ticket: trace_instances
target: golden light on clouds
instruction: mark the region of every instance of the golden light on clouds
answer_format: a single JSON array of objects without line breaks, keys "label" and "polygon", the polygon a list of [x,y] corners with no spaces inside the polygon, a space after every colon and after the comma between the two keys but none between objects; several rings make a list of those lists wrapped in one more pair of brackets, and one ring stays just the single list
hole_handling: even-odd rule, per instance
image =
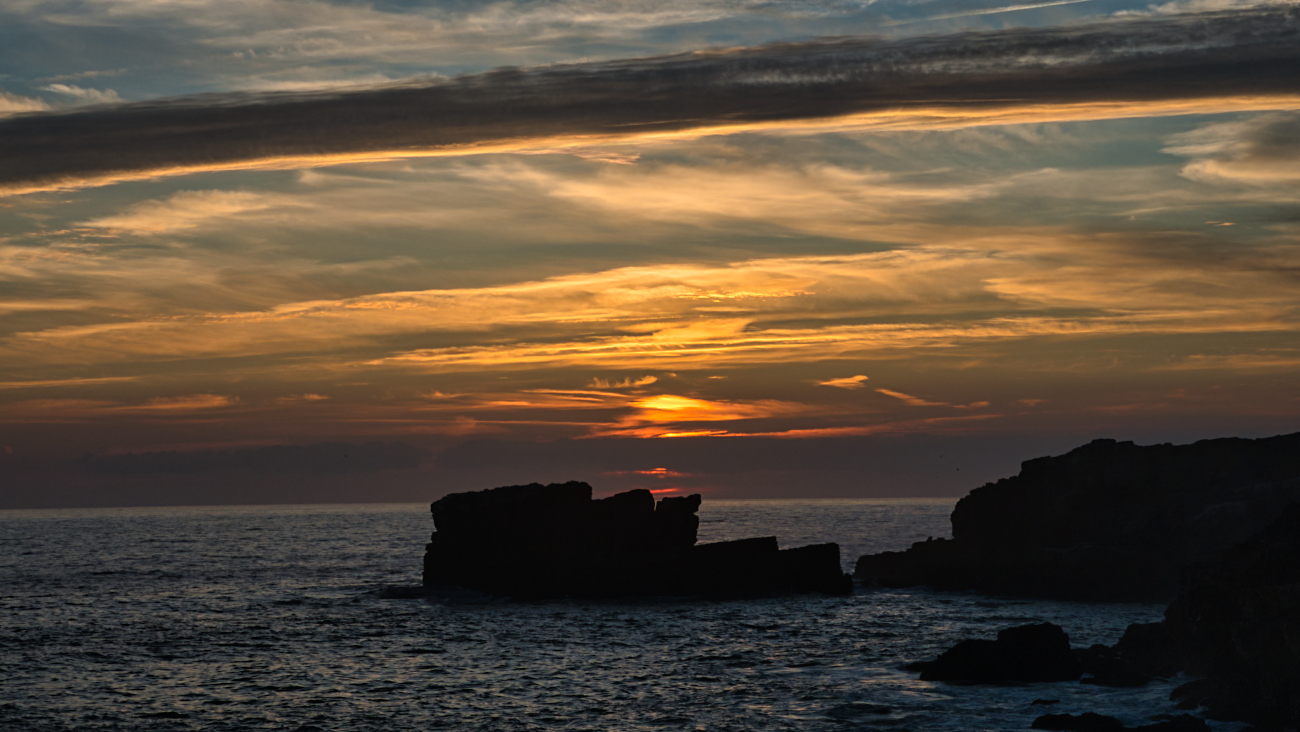
[{"label": "golden light on clouds", "polygon": [[[296,368],[415,370],[430,373],[488,369],[509,371],[547,365],[623,369],[659,369],[850,358],[896,357],[900,350],[946,348],[965,343],[1055,335],[1283,331],[1291,328],[1281,316],[1292,306],[1291,284],[1275,270],[1250,267],[1218,272],[1174,259],[1144,260],[1139,250],[1121,248],[1118,241],[1084,246],[1069,235],[1037,239],[991,238],[868,254],[757,259],[721,265],[631,267],[493,287],[400,292],[342,300],[289,303],[261,311],[158,318],[21,332],[0,341],[0,353],[11,367],[36,373],[52,363],[112,364],[255,356],[311,351],[322,354]],[[386,349],[384,337],[443,332],[460,344],[414,349]],[[722,313],[711,310],[711,300],[681,295],[716,292],[765,292],[765,297],[738,297]],[[544,326],[547,336],[492,336],[502,328]],[[1275,247],[1267,254],[1277,262],[1300,261],[1300,247]],[[602,388],[631,388],[655,383],[627,376]],[[890,322],[846,325],[845,320],[884,316]],[[1044,309],[1079,309],[1071,315],[1043,316]],[[365,358],[342,354],[360,348],[376,354]]]},{"label": "golden light on clouds", "polygon": [[945,403],[939,402],[928,401],[924,399],[903,393],[886,389],[875,389],[876,392],[892,397],[912,406],[922,407],[943,406],[948,406]]},{"label": "golden light on clouds", "polygon": [[[356,8],[272,21],[199,0],[180,10],[73,8],[65,31],[32,19],[50,39],[148,16],[164,37],[229,54],[180,64],[99,63],[84,70],[0,68],[0,425],[0,483],[25,470],[36,503],[57,485],[144,484],[175,491],[174,465],[203,465],[212,486],[246,447],[374,444],[385,477],[347,495],[319,493],[324,482],[268,479],[266,485],[311,484],[296,500],[426,500],[428,492],[574,478],[674,493],[767,482],[788,497],[839,481],[838,495],[887,495],[927,469],[945,495],[971,489],[932,445],[972,445],[994,479],[1026,458],[1102,436],[1159,442],[1292,431],[1300,408],[1300,174],[1300,92],[1293,77],[1300,12],[1289,6],[1192,1],[1167,4],[1056,2],[1050,13],[1024,6],[969,11],[901,0],[756,14],[726,1],[690,11],[574,6],[506,18],[478,11]],[[725,24],[736,48],[697,47]],[[58,106],[117,97],[130,101],[110,106]],[[145,456],[96,464],[88,455]],[[409,494],[384,493],[405,479]]]},{"label": "golden light on clouds", "polygon": [[306,155],[275,155],[222,162],[166,166],[93,175],[60,177],[37,182],[0,184],[0,197],[114,185],[122,183],[216,172],[298,170],[414,159],[509,153],[547,153],[566,150],[580,156],[624,163],[635,163],[635,153],[621,152],[622,146],[747,133],[808,134],[884,131],[956,130],[973,127],[1243,112],[1300,110],[1300,94],[1248,94],[1204,98],[1116,102],[1103,100],[1072,104],[946,105],[940,104],[809,119],[699,125],[682,130],[526,137],[433,147]]},{"label": "golden light on clouds", "polygon": [[109,400],[64,398],[23,400],[7,404],[0,412],[0,423],[19,424],[59,423],[138,418],[172,420],[208,420],[230,409],[242,406],[239,397],[211,394],[193,394],[184,396],[151,398],[139,403],[127,403]]},{"label": "golden light on clouds", "polygon": [[628,420],[634,422],[687,422],[728,421],[773,416],[779,414],[807,410],[800,405],[782,403],[772,400],[744,403],[705,400],[671,394],[663,394],[636,400],[630,404],[639,411]]},{"label": "golden light on clouds", "polygon": [[865,388],[865,382],[870,378],[865,375],[854,375],[856,376],[838,378],[815,382],[819,385],[851,390]]},{"label": "golden light on clouds", "polygon": [[594,378],[590,385],[592,388],[603,389],[631,388],[647,386],[658,381],[658,377],[651,375],[647,375],[639,378],[628,377],[621,380]]},{"label": "golden light on clouds", "polygon": [[604,475],[636,475],[652,477],[661,479],[674,478],[691,477],[691,473],[681,472],[661,467],[647,470],[617,471],[606,471]]}]

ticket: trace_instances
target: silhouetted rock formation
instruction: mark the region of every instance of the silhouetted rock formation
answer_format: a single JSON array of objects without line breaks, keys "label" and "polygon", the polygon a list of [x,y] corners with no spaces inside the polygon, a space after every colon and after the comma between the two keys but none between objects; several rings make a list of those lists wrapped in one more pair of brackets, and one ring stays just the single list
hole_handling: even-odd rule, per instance
[{"label": "silhouetted rock formation", "polygon": [[1120,657],[1146,671],[1166,676],[1180,670],[1204,678],[1184,684],[1172,693],[1185,709],[1205,706],[1210,718],[1248,721],[1266,728],[1300,727],[1300,505],[1292,505],[1262,533],[1226,552],[1218,562],[1189,570],[1182,590],[1167,609],[1164,622],[1131,626],[1112,650]]},{"label": "silhouetted rock formation", "polygon": [[1134,727],[1126,727],[1116,718],[1089,712],[1077,715],[1061,714],[1039,716],[1032,724],[1031,729],[1060,730],[1079,732],[1119,732],[1126,730],[1133,732],[1210,732],[1210,729],[1203,720],[1187,715],[1180,715],[1151,724]]},{"label": "silhouetted rock formation", "polygon": [[[985,684],[1020,682],[1049,682],[1074,681],[1087,672],[1097,676],[1083,678],[1080,682],[1116,686],[1141,686],[1152,678],[1140,669],[1141,657],[1129,657],[1107,646],[1095,645],[1087,649],[1071,649],[1068,636],[1061,627],[1050,623],[1011,627],[1000,631],[996,640],[964,639],[932,661],[917,662],[907,665],[908,670],[921,671],[921,680]],[[1162,715],[1152,718],[1162,721],[1136,727],[1126,727],[1116,718],[1087,712],[1082,714],[1049,714],[1038,717],[1032,724],[1032,729],[1069,730],[1083,732],[1119,732],[1126,729],[1147,732],[1210,732],[1204,721],[1190,715]],[[1156,650],[1168,636],[1164,631],[1153,632],[1154,623],[1137,626],[1143,650]],[[1060,702],[1055,699],[1037,699],[1033,705],[1051,705]],[[1205,693],[1204,682],[1193,682],[1197,689],[1197,693]]]},{"label": "silhouetted rock formation", "polygon": [[996,640],[968,639],[961,641],[933,661],[913,664],[908,668],[921,671],[921,679],[928,681],[956,681],[974,683],[1039,682],[1078,680],[1083,672],[1071,650],[1068,636],[1061,627],[1050,623],[1014,627],[1000,631]]},{"label": "silhouetted rock formation", "polygon": [[952,515],[953,539],[915,543],[910,550],[864,556],[857,561],[855,578],[894,587],[926,585],[939,589],[974,589],[989,592],[1079,600],[1166,601],[1177,592],[1180,569],[1187,564],[1212,559],[1228,547],[1256,533],[1300,495],[1300,437],[1299,433],[1263,439],[1215,439],[1188,445],[1137,446],[1130,442],[1097,440],[1063,455],[1026,461],[1019,475],[977,488],[959,502]]},{"label": "silhouetted rock formation", "polygon": [[444,583],[517,598],[592,597],[667,595],[747,596],[789,592],[851,593],[853,581],[840,569],[838,545],[826,544],[780,550],[774,536],[697,545],[699,495],[655,499],[648,490],[635,490],[593,501],[588,483],[571,482],[563,484],[512,486],[446,496],[431,505],[435,528],[424,560],[424,585]]},{"label": "silhouetted rock formation", "polygon": [[1101,644],[1097,644],[1085,649],[1076,649],[1074,653],[1084,673],[1089,675],[1082,679],[1081,683],[1118,688],[1128,688],[1144,686],[1153,680],[1153,675],[1111,648]]}]

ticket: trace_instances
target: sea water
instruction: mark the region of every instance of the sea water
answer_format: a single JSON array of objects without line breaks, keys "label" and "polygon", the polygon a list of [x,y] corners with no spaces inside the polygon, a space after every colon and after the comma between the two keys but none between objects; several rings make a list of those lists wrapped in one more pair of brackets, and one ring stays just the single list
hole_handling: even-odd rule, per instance
[{"label": "sea water", "polygon": [[[516,603],[465,595],[426,599],[383,599],[383,587],[418,584],[423,547],[432,528],[427,504],[0,511],[0,730],[11,732],[78,730],[288,730],[340,732],[422,730],[1022,730],[1039,714],[1094,711],[1137,724],[1173,710],[1167,698],[1175,680],[1137,689],[1110,689],[1076,683],[970,686],[923,682],[902,667],[910,661],[932,657],[964,637],[993,637],[1003,627],[1047,621],[1063,625],[1076,646],[1115,641],[1129,623],[1159,620],[1161,605],[1047,602],[964,593],[859,588],[852,597],[803,596],[743,601],[563,601]],[[929,536],[946,536],[953,500],[707,501],[701,510],[701,542],[775,534],[783,547],[836,540],[848,568],[861,553],[902,549]]]}]

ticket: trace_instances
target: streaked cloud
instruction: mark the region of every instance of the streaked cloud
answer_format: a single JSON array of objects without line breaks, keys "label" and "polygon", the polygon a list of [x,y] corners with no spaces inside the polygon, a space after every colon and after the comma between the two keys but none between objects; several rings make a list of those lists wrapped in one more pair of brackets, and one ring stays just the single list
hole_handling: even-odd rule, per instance
[{"label": "streaked cloud", "polygon": [[[1178,253],[1153,257],[1140,239],[1130,243],[1043,231],[1035,237],[1021,235],[847,256],[777,257],[714,265],[630,267],[493,287],[397,292],[348,299],[294,302],[262,310],[175,316],[21,332],[0,341],[0,351],[12,368],[42,369],[52,362],[137,363],[363,349],[373,355],[336,362],[331,368],[415,370],[429,373],[481,369],[524,369],[547,365],[595,368],[666,370],[705,364],[799,362],[836,358],[872,358],[900,350],[1051,335],[1284,331],[1295,285],[1282,264],[1300,259],[1295,245],[1268,247],[1261,260],[1207,267]],[[386,338],[421,333],[447,333],[448,345],[419,348],[386,347]],[[890,322],[855,324],[853,319],[884,316]],[[1045,308],[1072,312],[1044,316]]]},{"label": "streaked cloud", "polygon": [[819,386],[826,386],[850,390],[861,389],[865,387],[865,382],[869,377],[865,375],[856,375],[849,377],[845,377],[816,382]]},{"label": "streaked cloud", "polygon": [[1300,53],[1293,41],[1300,11],[1289,5],[1226,12],[1168,16],[1069,27],[968,33],[933,39],[877,41],[838,39],[613,62],[563,65],[527,70],[507,69],[445,81],[402,83],[362,91],[196,97],[57,114],[13,117],[0,122],[0,154],[7,162],[0,183],[13,193],[207,170],[302,167],[433,154],[554,147],[566,141],[589,145],[593,139],[735,131],[867,115],[881,125],[915,124],[933,110],[932,127],[1004,122],[1003,113],[1064,119],[1170,113],[1163,105],[1202,111],[1230,108],[1300,108],[1300,92],[1295,83]]},{"label": "streaked cloud", "polygon": [[916,420],[903,419],[886,421],[876,424],[845,427],[826,427],[803,429],[794,429],[771,432],[715,432],[708,436],[725,437],[800,439],[817,439],[855,437],[885,434],[904,434],[915,433],[948,434],[958,433],[970,429],[978,429],[979,423],[999,418],[1004,415],[986,414],[964,416],[938,417]]},{"label": "streaked cloud", "polygon": [[593,426],[591,437],[625,437],[654,438],[723,433],[727,430],[700,429],[697,425],[720,422],[735,423],[783,416],[806,415],[815,412],[816,408],[801,404],[776,400],[735,401],[731,400],[711,400],[672,394],[661,394],[629,402],[634,411],[609,424]]},{"label": "streaked cloud", "polygon": [[1240,371],[1289,372],[1300,368],[1300,349],[1269,349],[1265,352],[1229,354],[1195,354],[1164,367],[1169,371]]},{"label": "streaked cloud", "polygon": [[101,377],[39,380],[0,382],[0,390],[56,388],[62,389],[67,387],[92,386],[107,384],[119,384],[136,381],[138,377]]},{"label": "streaked cloud", "polygon": [[15,114],[46,111],[51,108],[49,104],[42,100],[10,93],[0,90],[0,118]]},{"label": "streaked cloud", "polygon": [[633,388],[637,387],[646,386],[657,382],[658,378],[652,375],[648,375],[643,377],[637,378],[628,377],[621,380],[594,378],[590,384],[592,388],[603,389]]},{"label": "streaked cloud", "polygon": [[925,407],[938,406],[949,406],[947,403],[930,401],[914,396],[891,390],[877,388],[875,391],[902,401],[911,406]]},{"label": "streaked cloud", "polygon": [[[1300,115],[1292,113],[1274,113],[1237,121],[1211,124],[1175,137],[1165,152],[1192,158],[1183,168],[1183,175],[1196,181],[1214,184],[1242,184],[1258,186],[1284,185],[1293,192],[1295,183],[1300,182]],[[1225,222],[1214,222],[1223,225],[1230,225]]]},{"label": "streaked cloud", "polygon": [[187,411],[228,407],[239,403],[239,398],[212,394],[195,394],[186,396],[153,398],[136,408],[151,410],[168,410]]},{"label": "streaked cloud", "polygon": [[116,91],[109,89],[95,89],[60,83],[55,83],[42,87],[43,90],[71,98],[81,104],[117,104],[123,101]]},{"label": "streaked cloud", "polygon": [[986,8],[979,8],[928,16],[923,18],[894,22],[895,25],[940,20],[1007,13],[1088,2],[1093,0],[1049,0],[1041,2],[1017,4]]},{"label": "streaked cloud", "polygon": [[264,210],[280,202],[279,198],[271,194],[240,191],[209,190],[205,191],[181,191],[162,201],[146,201],[135,205],[122,213],[85,222],[83,226],[110,230],[116,233],[145,234],[164,234],[193,228],[212,222],[226,222],[232,216],[246,212]]},{"label": "streaked cloud", "polygon": [[31,399],[8,403],[0,417],[0,424],[24,424],[57,423],[120,419],[125,418],[193,419],[212,412],[240,406],[241,400],[237,397],[212,394],[194,394],[172,397],[157,397],[134,403],[100,399],[55,398],[49,399]]},{"label": "streaked cloud", "polygon": [[672,478],[692,477],[690,473],[671,470],[667,468],[655,468],[647,470],[619,471],[607,471],[603,474],[610,475],[639,475],[653,477],[661,479]]}]

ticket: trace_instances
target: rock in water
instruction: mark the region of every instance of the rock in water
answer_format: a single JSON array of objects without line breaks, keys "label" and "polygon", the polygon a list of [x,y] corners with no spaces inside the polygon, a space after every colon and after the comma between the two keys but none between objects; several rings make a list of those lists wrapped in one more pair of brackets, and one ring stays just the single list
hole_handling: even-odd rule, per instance
[{"label": "rock in water", "polygon": [[1093,675],[1083,679],[1081,683],[1120,688],[1128,688],[1144,686],[1152,681],[1153,676],[1111,648],[1100,644],[1096,644],[1086,649],[1078,649],[1074,651],[1084,673]]},{"label": "rock in water", "polygon": [[1115,718],[1090,712],[1086,712],[1078,715],[1062,714],[1044,715],[1037,718],[1032,724],[1031,729],[1056,730],[1062,730],[1076,732],[1118,732],[1125,729],[1121,721]]},{"label": "rock in water", "polygon": [[606,597],[649,595],[745,596],[789,592],[851,593],[853,581],[840,569],[838,545],[828,544],[780,550],[774,536],[697,545],[699,495],[656,499],[648,490],[633,490],[595,501],[588,483],[571,482],[562,484],[513,486],[445,496],[431,506],[436,529],[427,548],[424,564],[424,586],[445,583],[515,598]]},{"label": "rock in water", "polygon": [[1031,729],[1062,730],[1077,732],[1119,732],[1124,729],[1134,732],[1212,732],[1204,721],[1187,715],[1182,715],[1162,722],[1134,727],[1126,727],[1116,718],[1089,712],[1077,715],[1063,714],[1039,716],[1033,723]]},{"label": "rock in water", "polygon": [[894,587],[926,585],[939,589],[980,591],[1079,600],[1132,601],[1167,601],[1177,592],[1180,570],[1189,563],[1212,560],[1224,550],[1258,532],[1288,504],[1300,498],[1300,433],[1269,438],[1204,440],[1190,445],[1141,445],[1100,439],[1060,456],[1025,461],[1019,475],[977,488],[959,502],[952,515],[953,539],[919,542],[907,551],[864,556],[857,562],[855,578]]},{"label": "rock in water", "polygon": [[853,583],[851,575],[844,573],[841,568],[839,546],[833,542],[779,550],[776,571],[781,583],[790,592],[821,592],[829,594],[847,595],[852,594]]},{"label": "rock in water", "polygon": [[[1186,574],[1184,586],[1167,609],[1162,623],[1133,624],[1113,647],[1097,646],[1078,652],[1086,671],[1096,672],[1101,684],[1110,669],[1167,677],[1180,672],[1201,677],[1177,687],[1170,696],[1184,709],[1206,708],[1209,718],[1250,722],[1266,729],[1300,728],[1300,504],[1293,504],[1260,534],[1225,552],[1217,562],[1191,568]],[[1186,715],[1162,724],[1142,727],[1153,732],[1180,732],[1197,728],[1198,720]]]},{"label": "rock in water", "polygon": [[921,679],[928,681],[957,681],[975,683],[1031,682],[1046,682],[1076,680],[1082,675],[1082,670],[1070,647],[1068,636],[1061,627],[1050,623],[1007,628],[999,632],[996,641],[969,639],[962,641],[922,668]]},{"label": "rock in water", "polygon": [[1152,724],[1129,728],[1137,732],[1213,732],[1204,720],[1185,714]]},{"label": "rock in water", "polygon": [[1187,584],[1167,609],[1165,624],[1175,649],[1167,654],[1184,660],[1184,671],[1207,676],[1198,701],[1206,705],[1212,718],[1248,721],[1263,727],[1300,727],[1300,504],[1293,505],[1261,534],[1225,553],[1219,562],[1190,572]]}]

